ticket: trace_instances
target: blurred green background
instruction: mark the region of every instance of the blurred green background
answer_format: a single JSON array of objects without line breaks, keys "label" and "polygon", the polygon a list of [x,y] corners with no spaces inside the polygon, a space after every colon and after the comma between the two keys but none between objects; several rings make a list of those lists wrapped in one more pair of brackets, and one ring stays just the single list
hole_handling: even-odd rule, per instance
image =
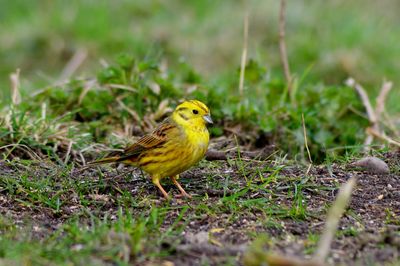
[{"label": "blurred green background", "polygon": [[[106,136],[112,136],[115,131],[131,136],[125,126],[140,126],[143,132],[147,132],[146,121],[156,124],[165,114],[160,106],[174,107],[182,98],[196,98],[208,103],[216,123],[210,130],[213,136],[230,135],[233,127],[243,143],[249,143],[258,148],[272,143],[293,156],[305,156],[302,114],[304,115],[311,154],[315,160],[323,161],[327,154],[345,154],[354,148],[361,149],[365,139],[365,130],[369,123],[363,105],[354,90],[343,83],[350,76],[364,86],[373,102],[385,78],[394,82],[394,88],[389,95],[386,108],[391,117],[397,117],[400,110],[398,85],[400,77],[397,73],[400,68],[400,16],[400,2],[395,0],[374,1],[370,0],[287,1],[286,43],[292,73],[296,79],[293,96],[287,97],[287,86],[283,76],[279,53],[279,34],[278,30],[279,0],[221,1],[204,0],[192,1],[177,0],[169,1],[46,1],[0,0],[0,91],[3,105],[10,102],[10,74],[20,67],[22,103],[12,116],[14,132],[4,126],[2,143],[20,143],[48,151],[48,145],[59,145],[48,140],[67,122],[78,126],[65,137],[73,141],[76,149],[81,149],[94,142],[116,145]],[[239,69],[243,45],[243,19],[247,10],[249,15],[248,57],[243,96],[238,93]],[[398,122],[394,119],[384,133],[398,138]],[[38,127],[42,118],[42,103],[46,103],[48,110],[42,132]],[[60,117],[64,117],[62,125],[49,129]],[[115,84],[132,90],[111,89]],[[70,64],[78,57],[80,62],[70,69]],[[72,80],[67,84],[59,85],[65,79]],[[86,78],[98,81],[89,84]],[[40,94],[31,95],[44,87]],[[31,138],[40,135],[41,141]]]},{"label": "blurred green background", "polygon": [[[179,0],[167,1],[91,1],[56,1],[0,0],[0,74],[1,94],[3,99],[9,95],[9,74],[19,67],[24,90],[30,91],[58,80],[64,68],[74,54],[80,51],[88,55],[74,76],[93,76],[96,70],[100,68],[100,60],[110,61],[118,54],[126,52],[140,58],[155,56],[166,59],[170,67],[180,61],[184,60],[208,79],[213,80],[229,74],[239,66],[243,42],[242,31],[244,10],[249,10],[250,19],[249,42],[249,56],[265,66],[273,75],[281,75],[278,46],[277,20],[279,9],[279,0],[223,1],[204,0],[192,1]],[[287,2],[287,45],[292,72],[300,76],[311,66],[307,78],[327,84],[341,84],[347,76],[352,76],[372,92],[376,92],[384,78],[394,81],[395,87],[400,81],[400,77],[397,73],[400,68],[400,16],[400,2],[395,0],[358,0],[302,1]],[[392,110],[400,110],[397,102],[398,90],[394,90],[389,104]]]}]

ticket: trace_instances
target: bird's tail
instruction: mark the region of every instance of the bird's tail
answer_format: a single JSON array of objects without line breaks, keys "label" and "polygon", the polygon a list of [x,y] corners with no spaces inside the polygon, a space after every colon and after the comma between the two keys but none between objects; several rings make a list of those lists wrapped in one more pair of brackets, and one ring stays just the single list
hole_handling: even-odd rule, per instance
[{"label": "bird's tail", "polygon": [[91,162],[88,163],[89,166],[92,166],[102,164],[110,163],[119,161],[121,157],[119,156],[115,156],[111,157],[108,157],[98,160]]}]

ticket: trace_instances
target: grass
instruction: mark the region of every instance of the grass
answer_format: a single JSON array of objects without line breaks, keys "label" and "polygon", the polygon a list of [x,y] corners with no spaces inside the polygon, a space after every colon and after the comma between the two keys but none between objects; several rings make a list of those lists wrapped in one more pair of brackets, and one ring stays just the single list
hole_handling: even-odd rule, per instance
[{"label": "grass", "polygon": [[[181,235],[189,225],[207,219],[217,219],[224,216],[224,227],[236,226],[246,219],[253,220],[263,228],[283,230],[282,225],[278,222],[287,219],[294,221],[308,220],[315,215],[308,211],[304,203],[303,192],[305,187],[316,187],[310,178],[288,177],[279,173],[286,167],[279,162],[269,166],[257,165],[254,173],[247,171],[255,161],[244,162],[241,158],[231,162],[231,165],[240,169],[234,176],[230,174],[208,175],[204,178],[209,186],[231,192],[216,199],[205,196],[196,197],[195,201],[178,203],[171,206],[169,202],[161,203],[156,200],[159,196],[149,194],[150,182],[143,186],[144,191],[131,192],[139,173],[114,178],[109,176],[112,172],[104,172],[93,169],[91,174],[75,175],[71,167],[60,166],[30,161],[12,161],[6,164],[11,168],[12,174],[1,178],[1,190],[13,206],[23,212],[26,208],[36,213],[46,213],[47,217],[31,220],[25,217],[17,221],[24,226],[17,229],[14,221],[3,220],[0,230],[6,232],[0,240],[2,257],[9,263],[47,265],[51,263],[62,264],[67,263],[97,265],[140,263],[146,261],[159,261],[173,256]],[[203,164],[206,169],[213,170],[222,168],[220,162],[213,165]],[[282,200],[281,188],[288,191],[284,197],[286,204],[276,204],[277,199]],[[253,238],[253,228],[238,229]],[[49,221],[56,224],[54,229],[49,229],[46,225]],[[260,193],[268,197],[252,197]],[[318,186],[317,191],[323,191],[324,187]],[[187,184],[184,179],[182,183]]]},{"label": "grass", "polygon": [[[182,218],[185,208],[182,209],[172,225],[164,233],[159,231],[160,224],[167,212],[171,211],[170,207],[162,208],[153,207],[150,212],[135,218],[133,213],[128,210],[119,209],[116,217],[109,217],[105,216],[100,218],[90,212],[86,213],[87,217],[90,221],[85,225],[78,219],[72,218],[56,231],[44,239],[39,241],[30,236],[10,242],[15,245],[11,250],[7,245],[7,239],[2,239],[2,257],[7,258],[16,262],[20,259],[20,254],[25,254],[25,258],[22,258],[20,262],[24,264],[46,265],[48,263],[69,263],[78,264],[87,263],[90,265],[103,262],[105,264],[109,262],[125,265],[133,258],[139,262],[142,256],[140,253],[146,250],[150,258],[156,255],[161,256],[163,254],[157,254],[163,240],[167,236],[173,235],[172,231],[179,233],[179,226],[176,225]],[[143,243],[144,237],[155,240],[151,246],[147,243]],[[28,248],[33,246],[36,248]]]},{"label": "grass", "polygon": [[[0,230],[7,233],[2,236],[2,257],[8,259],[16,263],[46,265],[51,262],[56,263],[69,263],[78,264],[85,263],[94,264],[98,261],[112,261],[116,263],[126,263],[132,258],[136,258],[141,251],[156,252],[164,238],[178,234],[183,227],[180,223],[189,206],[181,206],[171,207],[167,204],[147,208],[148,200],[142,199],[146,202],[137,202],[130,193],[121,190],[121,196],[116,198],[104,194],[111,184],[104,184],[102,179],[96,181],[89,179],[70,179],[68,174],[70,169],[58,169],[53,177],[51,172],[44,174],[42,169],[37,168],[38,176],[32,177],[32,171],[19,173],[18,176],[2,177],[1,182],[2,191],[17,206],[30,209],[38,213],[45,212],[54,218],[69,217],[59,228],[44,238],[39,240],[35,230],[47,230],[41,226],[31,225],[32,220],[21,221],[25,227],[21,229],[14,228],[15,221],[3,220]],[[116,209],[113,215],[107,211],[100,214],[108,201],[115,202]],[[168,214],[174,216],[173,223],[165,227],[165,232],[160,232],[160,227]],[[142,243],[145,237],[157,241],[150,246]],[[64,212],[69,208],[73,212],[69,214]],[[21,258],[19,254],[25,254],[26,258]],[[30,165],[31,169],[41,166]],[[14,243],[11,250],[9,242]],[[28,252],[31,246],[36,247]],[[143,211],[138,217],[138,211]],[[72,210],[78,210],[77,214]],[[34,231],[26,235],[30,230]]]},{"label": "grass", "polygon": [[[0,181],[2,202],[8,206],[8,212],[3,215],[0,224],[0,253],[3,260],[10,264],[58,265],[71,264],[108,265],[112,264],[125,265],[148,262],[159,263],[172,259],[185,260],[185,253],[177,252],[185,243],[185,235],[204,231],[214,235],[215,241],[229,244],[256,239],[261,231],[270,236],[268,242],[273,247],[282,241],[281,237],[289,237],[290,241],[299,242],[306,241],[305,254],[309,254],[314,250],[317,237],[309,231],[308,236],[287,232],[289,227],[320,220],[327,208],[318,209],[319,200],[337,189],[337,182],[332,187],[316,181],[319,177],[312,173],[307,177],[295,174],[299,170],[305,173],[307,166],[297,170],[290,165],[282,165],[281,161],[265,161],[251,160],[244,162],[244,158],[232,160],[229,164],[225,162],[202,163],[201,172],[195,170],[182,177],[182,184],[198,194],[190,201],[178,199],[168,202],[160,200],[156,190],[148,180],[143,178],[139,170],[130,169],[133,173],[123,175],[108,167],[101,169],[88,169],[83,172],[77,172],[69,166],[58,166],[51,162],[13,161],[2,162],[2,177]],[[338,233],[338,237],[356,237],[363,228],[355,229],[351,226]],[[234,169],[241,165],[248,169],[252,167],[259,170],[253,172],[231,171],[224,173],[219,169]],[[394,212],[387,210],[383,223],[390,225],[395,224]],[[227,265],[236,265],[236,260],[228,255],[223,257]],[[203,191],[226,191],[218,196]],[[214,228],[221,228],[227,233],[215,233]],[[360,224],[369,223],[363,218],[356,218]],[[165,182],[166,190],[172,190],[173,186]],[[205,263],[214,263],[208,258]]]},{"label": "grass", "polygon": [[[161,63],[153,60],[135,61],[132,56],[125,55],[118,58],[117,63],[101,70],[96,80],[73,80],[60,86],[51,86],[26,99],[18,106],[7,107],[2,125],[2,146],[12,143],[20,144],[19,149],[28,146],[52,157],[57,157],[57,150],[64,152],[70,150],[87,150],[93,141],[105,143],[115,148],[121,148],[126,144],[121,137],[128,137],[134,131],[150,131],[170,110],[169,105],[175,106],[180,98],[196,98],[207,102],[213,112],[213,116],[218,123],[210,130],[213,136],[219,136],[228,130],[230,126],[241,124],[241,131],[238,135],[239,144],[247,143],[255,145],[264,145],[271,142],[281,146],[282,150],[305,159],[302,113],[304,114],[309,146],[313,161],[324,161],[327,156],[341,155],[351,147],[361,143],[365,137],[364,130],[370,122],[361,115],[363,108],[354,91],[347,87],[329,87],[307,84],[290,99],[280,96],[285,89],[283,82],[275,83],[262,77],[253,81],[255,85],[263,86],[269,97],[255,94],[243,102],[238,94],[234,93],[221,99],[224,90],[200,82],[188,80],[186,69],[171,75],[161,69]],[[204,87],[203,91],[197,90],[190,94],[177,88],[189,83],[196,87]],[[247,66],[247,73],[263,71],[257,63],[250,61]],[[219,86],[229,88],[230,81]],[[349,123],[357,123],[357,126],[348,127]],[[345,149],[331,149],[342,145]],[[278,102],[273,101],[277,97],[282,99]],[[65,157],[58,160],[68,161]],[[339,88],[343,93],[337,94]],[[159,88],[155,92],[153,86]]]},{"label": "grass", "polygon": [[[68,151],[70,144],[74,150],[86,150],[94,140],[115,148],[122,148],[132,132],[151,130],[181,98],[195,98],[205,101],[210,107],[218,125],[209,130],[215,136],[222,136],[232,126],[240,124],[242,134],[238,134],[240,145],[244,142],[261,146],[272,142],[297,159],[305,160],[302,114],[303,115],[313,162],[322,162],[329,158],[361,150],[366,128],[369,124],[362,104],[353,89],[343,85],[344,78],[351,76],[364,83],[371,95],[375,95],[382,78],[386,76],[396,83],[397,76],[390,74],[395,67],[386,60],[373,74],[357,75],[357,66],[371,65],[378,60],[376,51],[385,51],[387,57],[395,57],[397,49],[386,47],[393,42],[384,41],[394,37],[381,30],[392,22],[392,15],[369,18],[367,32],[363,23],[370,10],[377,10],[372,0],[365,9],[357,9],[355,4],[337,0],[329,3],[329,9],[315,3],[308,5],[310,16],[299,16],[296,10],[305,10],[301,3],[288,5],[288,33],[289,58],[295,78],[294,93],[289,99],[281,73],[276,38],[266,39],[264,32],[269,36],[277,36],[276,27],[267,28],[260,22],[262,11],[266,11],[268,25],[276,26],[276,2],[248,1],[252,22],[250,40],[256,43],[266,43],[266,50],[250,45],[245,74],[245,100],[237,92],[239,62],[233,53],[241,50],[231,38],[240,36],[241,21],[237,19],[242,12],[242,6],[201,1],[197,4],[187,4],[177,0],[167,6],[161,2],[122,4],[102,3],[96,6],[90,1],[83,3],[74,2],[67,6],[61,1],[47,3],[43,7],[22,1],[7,5],[10,11],[3,14],[5,24],[16,33],[0,44],[8,60],[2,68],[3,77],[15,69],[8,68],[28,57],[27,67],[22,68],[21,91],[23,102],[10,111],[8,100],[3,101],[4,112],[2,146],[12,143],[22,144],[13,148],[21,150],[26,146],[36,148],[53,158]],[[221,61],[218,52],[204,63],[204,54],[191,56],[193,62],[185,59],[182,36],[155,41],[155,46],[149,46],[151,34],[171,36],[176,28],[185,31],[184,40],[193,41],[197,34],[207,34],[209,42],[221,34],[221,43],[228,59],[222,67],[216,63]],[[35,73],[44,61],[50,75],[57,76],[52,70],[61,70],[80,47],[90,51],[90,55],[80,71],[81,75],[72,76],[71,80],[37,80]],[[194,19],[183,25],[170,13],[178,8],[185,14],[194,14]],[[226,32],[219,26],[225,12],[232,14],[232,25]],[[132,13],[142,27],[131,26],[135,35],[119,34],[130,24]],[[320,31],[323,37],[317,46],[308,36]],[[396,91],[388,101],[388,113],[396,112],[397,104],[392,104]],[[120,14],[114,22],[112,30],[107,26],[113,17],[111,11]],[[92,59],[108,56],[102,67]],[[36,25],[37,30],[25,35],[27,25]],[[26,46],[12,46],[22,39],[27,38]],[[97,18],[92,20],[85,16],[87,10]],[[353,58],[355,47],[359,48],[360,57]],[[3,99],[8,99],[8,89],[2,89]],[[392,127],[390,134],[397,138],[397,132]],[[337,31],[342,22],[347,30]],[[206,66],[213,74],[208,73],[199,66]],[[327,25],[315,23],[323,18]],[[336,15],[332,17],[325,14],[326,10]],[[219,66],[219,72],[208,65]],[[39,16],[46,11],[52,16]],[[148,19],[152,11],[156,11],[152,19]],[[137,34],[136,30],[143,31],[149,34]],[[356,20],[349,10],[358,14]],[[43,60],[35,60],[35,56],[42,56]],[[213,50],[207,45],[201,42],[206,49]],[[54,32],[47,31],[51,24]],[[200,27],[198,21],[204,21],[204,25]],[[62,51],[52,51],[53,46]],[[66,162],[69,158],[57,158]],[[369,48],[372,39],[375,45]],[[383,34],[380,39],[375,34]],[[197,51],[195,46],[189,51]],[[330,52],[339,54],[333,57]]]}]

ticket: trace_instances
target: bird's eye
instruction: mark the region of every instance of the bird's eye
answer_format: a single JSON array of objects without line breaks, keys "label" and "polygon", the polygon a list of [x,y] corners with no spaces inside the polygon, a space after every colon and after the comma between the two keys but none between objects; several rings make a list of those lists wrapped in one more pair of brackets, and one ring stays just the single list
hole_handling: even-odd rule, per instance
[{"label": "bird's eye", "polygon": [[194,110],[196,109],[192,110],[193,114],[198,114],[198,110]]}]

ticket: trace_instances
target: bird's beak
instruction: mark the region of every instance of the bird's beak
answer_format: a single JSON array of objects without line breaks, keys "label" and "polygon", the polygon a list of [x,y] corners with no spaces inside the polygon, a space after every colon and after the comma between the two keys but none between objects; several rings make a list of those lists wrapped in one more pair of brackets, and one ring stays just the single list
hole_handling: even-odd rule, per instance
[{"label": "bird's beak", "polygon": [[204,115],[203,118],[207,123],[212,124],[213,124],[213,121],[210,115],[208,114],[209,115]]}]

